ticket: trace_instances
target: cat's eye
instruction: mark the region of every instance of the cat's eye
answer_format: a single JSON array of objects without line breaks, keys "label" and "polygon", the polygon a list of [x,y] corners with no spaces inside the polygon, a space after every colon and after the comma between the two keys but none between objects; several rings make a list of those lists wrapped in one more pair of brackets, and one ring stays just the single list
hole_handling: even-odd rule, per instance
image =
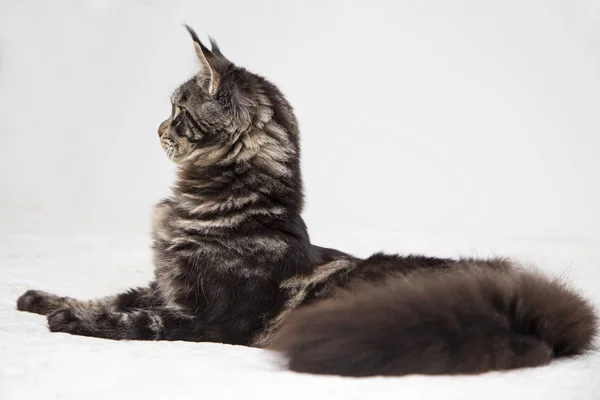
[{"label": "cat's eye", "polygon": [[176,127],[181,124],[182,120],[182,116],[186,111],[187,110],[183,107],[172,104],[172,112],[171,117],[173,126]]},{"label": "cat's eye", "polygon": [[171,118],[175,118],[180,114],[184,112],[186,112],[186,110],[184,107],[175,105],[176,104],[172,104]]},{"label": "cat's eye", "polygon": [[173,126],[176,127],[181,124],[182,120],[181,113],[179,113],[177,117],[173,120]]}]

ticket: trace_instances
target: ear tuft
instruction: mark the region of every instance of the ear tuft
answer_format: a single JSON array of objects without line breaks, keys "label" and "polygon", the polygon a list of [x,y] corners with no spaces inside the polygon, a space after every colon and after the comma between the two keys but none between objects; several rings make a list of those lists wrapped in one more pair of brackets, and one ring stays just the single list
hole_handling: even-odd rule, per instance
[{"label": "ear tuft", "polygon": [[200,42],[200,41],[196,33],[188,24],[184,24],[184,26],[192,38],[194,42]]},{"label": "ear tuft", "polygon": [[209,41],[211,45],[211,51],[218,56],[223,57],[224,57],[216,41],[213,37],[209,35]]},{"label": "ear tuft", "polygon": [[221,56],[220,50],[212,38],[210,38],[211,45],[214,49],[214,53],[205,46],[201,41],[194,30],[188,25],[184,23],[184,26],[192,38],[197,57],[202,67],[201,73],[204,77],[209,79],[208,91],[212,96],[217,92],[219,84],[219,69],[222,65],[224,60],[216,56]]}]

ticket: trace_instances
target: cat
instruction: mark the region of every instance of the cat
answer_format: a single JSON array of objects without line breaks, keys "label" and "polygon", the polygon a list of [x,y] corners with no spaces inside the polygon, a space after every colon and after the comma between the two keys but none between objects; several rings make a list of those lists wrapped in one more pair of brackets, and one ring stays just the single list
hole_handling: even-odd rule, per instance
[{"label": "cat", "polygon": [[544,365],[553,358],[580,354],[591,348],[597,329],[597,317],[590,303],[558,280],[524,269],[509,259],[451,259],[413,255],[405,256],[377,253],[364,260],[338,250],[312,245],[302,216],[303,196],[300,162],[299,129],[292,108],[275,84],[227,60],[212,37],[206,47],[191,28],[187,25],[201,70],[173,92],[171,115],[158,128],[159,141],[167,156],[177,165],[177,178],[170,196],[155,206],[152,231],[155,278],[149,285],[97,300],[83,301],[34,290],[27,291],[17,301],[17,309],[46,315],[50,331],[119,340],[176,340],[217,342],[266,348],[282,353],[291,371],[352,376],[424,374],[463,374]]}]

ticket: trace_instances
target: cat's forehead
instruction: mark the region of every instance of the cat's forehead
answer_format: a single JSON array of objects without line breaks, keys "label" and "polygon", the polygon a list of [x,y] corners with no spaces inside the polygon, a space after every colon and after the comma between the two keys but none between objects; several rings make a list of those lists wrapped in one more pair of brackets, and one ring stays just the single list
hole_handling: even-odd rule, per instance
[{"label": "cat's forehead", "polygon": [[195,82],[194,79],[191,79],[181,85],[175,90],[171,96],[171,102],[174,104],[179,104],[187,102],[191,97],[196,97],[200,89]]}]

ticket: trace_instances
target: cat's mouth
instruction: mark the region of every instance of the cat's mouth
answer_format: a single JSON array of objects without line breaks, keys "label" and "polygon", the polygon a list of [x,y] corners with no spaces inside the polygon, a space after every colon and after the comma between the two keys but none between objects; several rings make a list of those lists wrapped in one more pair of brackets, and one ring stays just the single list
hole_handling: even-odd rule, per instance
[{"label": "cat's mouth", "polygon": [[167,139],[162,139],[161,142],[161,146],[169,159],[172,161],[175,161],[177,156],[178,151],[177,150],[177,146],[171,141]]},{"label": "cat's mouth", "polygon": [[173,148],[171,147],[169,147],[166,151],[167,156],[171,161],[175,161],[175,152]]}]

